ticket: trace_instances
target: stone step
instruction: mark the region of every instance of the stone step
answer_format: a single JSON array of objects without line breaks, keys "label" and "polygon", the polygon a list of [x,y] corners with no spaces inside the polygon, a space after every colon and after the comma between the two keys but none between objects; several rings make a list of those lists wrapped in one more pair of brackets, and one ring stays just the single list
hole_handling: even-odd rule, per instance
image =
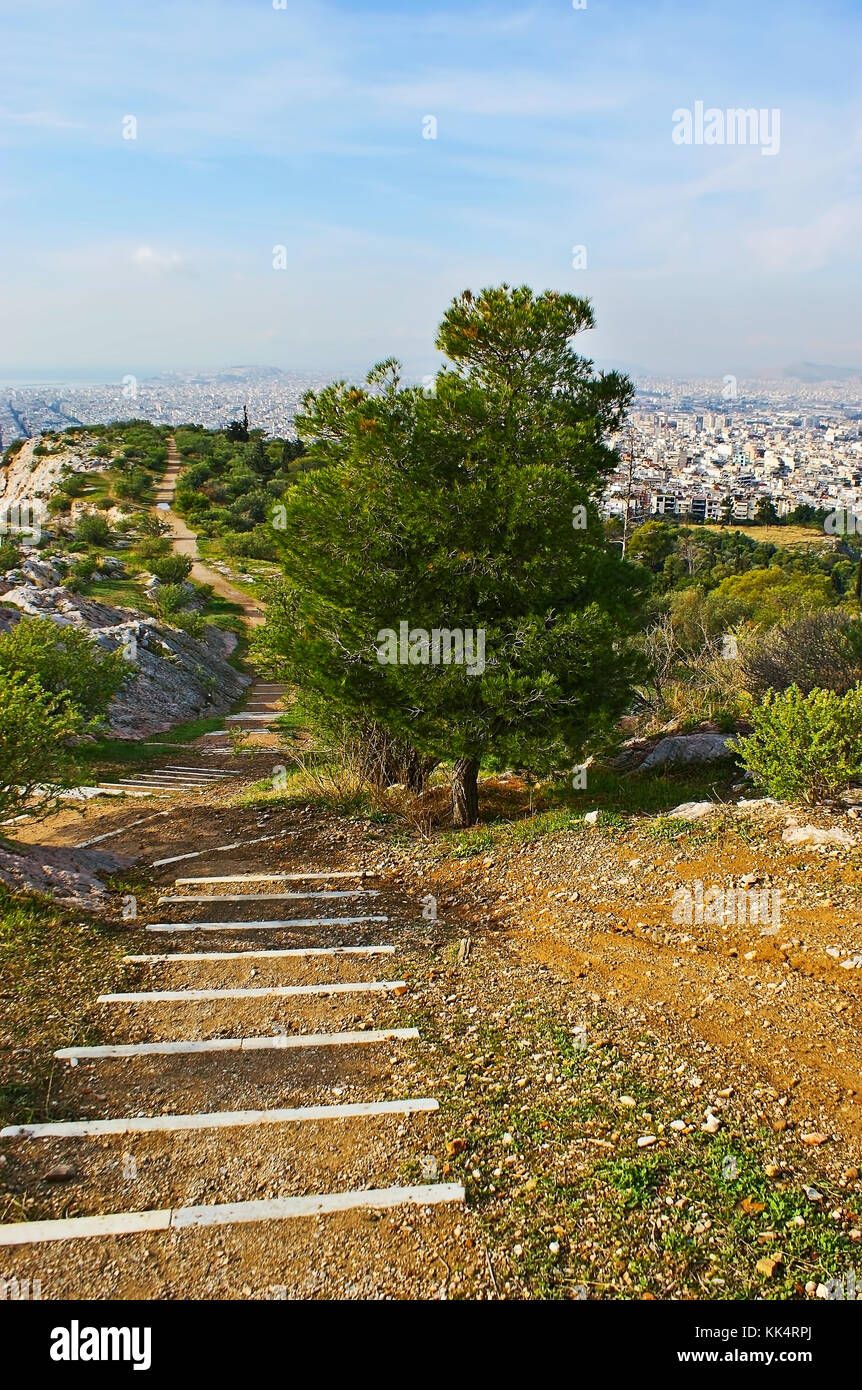
[{"label": "stone step", "polygon": [[81,1060],[124,1059],[135,1057],[188,1054],[214,1052],[243,1052],[352,1045],[416,1039],[419,1035],[417,1028],[394,1028],[387,1030],[365,1030],[347,1031],[331,1034],[307,1034],[262,1036],[111,1045],[59,1049],[53,1054],[56,1059],[77,1062]]},{"label": "stone step", "polygon": [[354,1191],[181,1208],[120,1213],[56,1220],[16,1223],[0,1227],[0,1246],[16,1246],[34,1243],[165,1230],[174,1230],[316,1216],[362,1208],[375,1209],[454,1202],[463,1203],[466,1197],[463,1186],[453,1183],[434,1183],[372,1190]]},{"label": "stone step", "polygon": [[406,981],[368,981],[364,982],[336,982],[321,984],[205,989],[195,989],[102,994],[96,999],[99,1004],[123,1003],[128,1004],[170,1002],[233,1000],[270,997],[292,997],[362,993],[385,993],[396,990],[406,990]]},{"label": "stone step", "polygon": [[247,959],[258,959],[336,957],[343,955],[393,955],[396,948],[392,945],[375,945],[272,949],[268,950],[243,950],[188,953],[181,952],[143,955],[128,955],[123,957],[123,962],[130,964],[224,961],[241,961]]},{"label": "stone step", "polygon": [[329,900],[350,898],[380,896],[379,890],[354,889],[356,890],[331,890],[300,892],[266,892],[250,894],[160,895],[157,900],[158,904],[171,903],[224,903],[281,900],[301,900],[310,899]]},{"label": "stone step", "polygon": [[221,1111],[183,1115],[168,1114],[99,1120],[70,1121],[9,1126],[0,1131],[0,1138],[77,1138],[188,1130],[229,1128],[262,1124],[288,1124],[391,1115],[403,1115],[438,1111],[439,1101],[429,1098],[411,1099],[236,1111]]},{"label": "stone step", "polygon": [[296,919],[256,921],[252,920],[217,922],[171,923],[149,923],[145,930],[153,932],[236,931],[275,929],[286,930],[297,928],[345,926],[377,922],[386,922],[390,919],[385,915],[370,915],[359,917]]}]

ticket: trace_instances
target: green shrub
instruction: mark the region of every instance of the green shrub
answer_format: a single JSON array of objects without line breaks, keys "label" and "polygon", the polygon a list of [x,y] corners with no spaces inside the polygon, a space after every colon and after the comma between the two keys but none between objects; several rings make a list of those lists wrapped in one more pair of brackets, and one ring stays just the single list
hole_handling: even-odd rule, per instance
[{"label": "green shrub", "polygon": [[80,497],[86,492],[89,485],[89,480],[85,474],[68,469],[63,473],[60,485],[61,491],[69,497]]},{"label": "green shrub", "polygon": [[171,621],[174,626],[178,627],[191,637],[198,639],[203,637],[206,624],[204,619],[198,612],[180,611],[172,616]]},{"label": "green shrub", "polygon": [[180,585],[188,576],[192,567],[192,562],[188,557],[181,554],[173,553],[152,560],[151,571],[164,585]]},{"label": "green shrub", "polygon": [[752,734],[729,744],[755,782],[769,794],[784,799],[801,798],[812,803],[837,795],[856,777],[862,775],[862,684],[841,696],[830,690],[815,689],[806,695],[795,685],[783,692],[768,691],[761,704],[751,711]]},{"label": "green shrub", "polygon": [[69,569],[66,580],[66,586],[75,592],[92,581],[97,569],[97,563],[95,557],[85,557],[76,561]]},{"label": "green shrub", "polygon": [[151,600],[157,612],[163,617],[172,617],[188,606],[190,596],[181,584],[165,583],[152,593]]},{"label": "green shrub", "polygon": [[3,537],[0,541],[0,574],[18,567],[21,560],[21,554],[17,545],[8,537]]},{"label": "green shrub", "polygon": [[121,502],[146,500],[151,490],[151,480],[143,467],[133,466],[123,475],[116,480],[113,485],[113,491],[116,498]]},{"label": "green shrub", "polygon": [[105,653],[92,642],[86,632],[67,626],[60,626],[46,618],[24,618],[0,637],[0,676],[10,676],[15,672],[35,678],[44,692],[62,699],[84,719],[98,718],[104,714],[111,700],[130,673],[130,667],[121,653]]},{"label": "green shrub", "polygon": [[107,546],[111,544],[112,538],[112,530],[104,516],[85,514],[79,518],[74,531],[74,539],[98,546]]},{"label": "green shrub", "polygon": [[77,769],[73,755],[66,746],[66,739],[84,729],[83,718],[66,698],[46,691],[35,676],[12,670],[0,670],[0,821],[27,811],[34,814],[47,815],[58,806],[60,789],[75,783]]},{"label": "green shrub", "polygon": [[142,538],[135,547],[134,556],[139,563],[147,567],[151,566],[154,560],[169,554],[170,550],[170,542],[165,536],[146,534],[142,533]]}]

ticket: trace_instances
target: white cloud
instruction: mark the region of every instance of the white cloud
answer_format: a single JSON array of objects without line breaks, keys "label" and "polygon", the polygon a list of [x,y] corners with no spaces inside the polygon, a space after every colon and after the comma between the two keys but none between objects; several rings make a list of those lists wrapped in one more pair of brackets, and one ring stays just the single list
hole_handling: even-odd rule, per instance
[{"label": "white cloud", "polygon": [[170,272],[181,268],[184,264],[183,257],[176,251],[157,250],[148,245],[141,245],[134,250],[131,257],[133,264],[148,270],[159,272]]}]

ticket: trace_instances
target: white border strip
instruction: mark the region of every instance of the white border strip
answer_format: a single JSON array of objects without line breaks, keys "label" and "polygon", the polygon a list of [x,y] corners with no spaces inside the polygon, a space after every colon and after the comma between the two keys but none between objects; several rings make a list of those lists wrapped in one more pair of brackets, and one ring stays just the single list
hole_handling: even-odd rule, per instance
[{"label": "white border strip", "polygon": [[72,1138],[154,1132],[228,1128],[261,1124],[297,1123],[438,1111],[439,1101],[429,1098],[414,1098],[404,1100],[349,1103],[291,1108],[147,1116],[89,1121],[79,1121],[10,1126],[0,1130],[0,1138]]},{"label": "white border strip", "polygon": [[23,1222],[0,1227],[0,1247],[61,1240],[162,1230],[174,1230],[316,1216],[362,1208],[387,1208],[466,1201],[464,1187],[456,1183],[431,1184],[259,1200],[225,1204],[123,1213],[37,1222]]},{"label": "white border strip", "polygon": [[181,932],[212,931],[227,932],[252,930],[304,928],[313,927],[326,927],[363,924],[373,922],[388,922],[388,915],[369,915],[362,917],[349,917],[297,919],[278,921],[241,921],[190,923],[149,923],[145,929],[149,932]]},{"label": "white border strip", "polygon": [[281,881],[322,880],[358,877],[380,877],[373,870],[361,869],[359,870],[299,873],[284,872],[179,878],[175,879],[175,885],[197,885],[207,883],[232,883]]},{"label": "white border strip", "polygon": [[309,985],[199,989],[104,994],[97,997],[98,1004],[176,1002],[233,999],[327,995],[369,992],[387,992],[406,987],[406,981],[362,981],[358,982],[337,982]]},{"label": "white border strip", "polygon": [[396,948],[392,945],[360,945],[352,946],[305,948],[287,948],[267,950],[239,950],[218,952],[185,953],[177,952],[173,953],[123,956],[123,963],[131,964],[222,961],[240,961],[246,959],[266,959],[286,957],[332,957],[340,955],[393,955]]},{"label": "white border strip", "polygon": [[240,770],[227,768],[205,769],[183,765],[166,765],[163,771],[180,772],[192,772],[201,774],[207,776],[241,776],[246,775]]},{"label": "white border strip", "polygon": [[82,849],[101,842],[105,840],[122,834],[131,829],[160,817],[166,816],[169,812],[165,810],[149,816],[139,818],[128,825],[105,833],[74,846],[75,849]]},{"label": "white border strip", "polygon": [[285,830],[275,834],[243,841],[232,842],[228,844],[160,859],[152,862],[150,867],[160,867],[197,857],[202,857],[212,853],[224,852],[242,848],[254,844],[278,840],[285,837],[298,835],[298,831]]},{"label": "white border strip", "polygon": [[219,1038],[204,1040],[115,1045],[60,1049],[53,1054],[58,1060],[124,1058],[159,1055],[180,1055],[221,1051],[247,1051],[345,1045],[415,1039],[420,1036],[417,1028],[394,1028],[387,1030],[361,1030],[327,1034],[276,1035],[239,1038]]},{"label": "white border strip", "polygon": [[334,890],[295,892],[268,892],[244,894],[170,895],[160,895],[157,899],[157,904],[172,903],[208,903],[314,899],[329,900],[363,896],[380,896],[379,890],[354,889],[356,890]]}]

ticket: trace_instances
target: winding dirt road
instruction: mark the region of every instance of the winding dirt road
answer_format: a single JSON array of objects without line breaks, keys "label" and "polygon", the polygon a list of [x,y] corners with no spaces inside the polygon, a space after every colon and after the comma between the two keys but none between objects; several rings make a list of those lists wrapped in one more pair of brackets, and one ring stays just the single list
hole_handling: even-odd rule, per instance
[{"label": "winding dirt road", "polygon": [[174,551],[187,556],[193,561],[191,578],[197,582],[211,585],[215,593],[241,607],[245,621],[252,627],[261,625],[264,620],[264,611],[261,604],[234,586],[219,573],[203,563],[199,559],[196,534],[189,529],[184,519],[174,512],[172,506],[179,474],[183,465],[176,448],[175,442],[172,436],[168,442],[168,466],[155,492],[155,505],[163,521],[169,526]]}]

